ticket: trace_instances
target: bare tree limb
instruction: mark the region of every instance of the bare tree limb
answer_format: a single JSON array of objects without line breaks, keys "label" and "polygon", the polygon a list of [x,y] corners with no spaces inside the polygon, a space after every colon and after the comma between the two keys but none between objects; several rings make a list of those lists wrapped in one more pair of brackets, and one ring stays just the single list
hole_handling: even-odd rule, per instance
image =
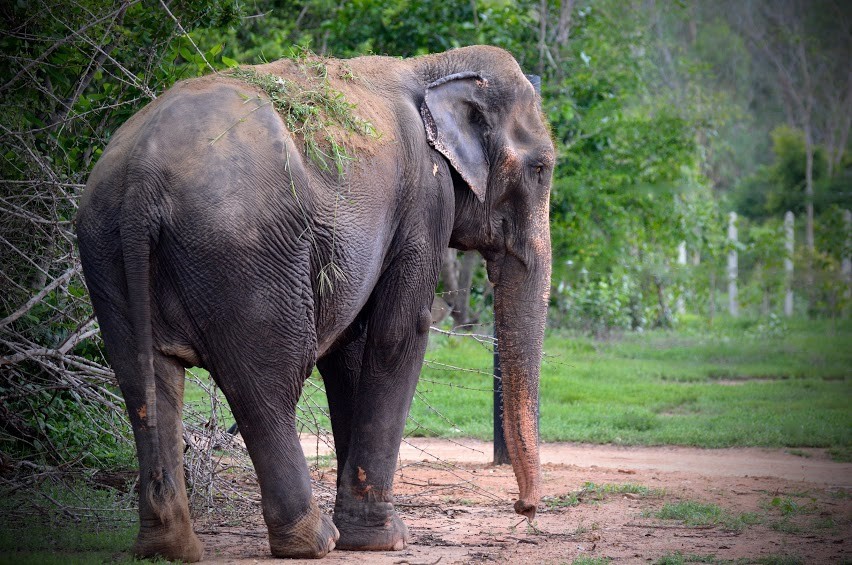
[{"label": "bare tree limb", "polygon": [[10,315],[0,321],[0,328],[1,328],[15,321],[25,314],[43,299],[43,298],[57,287],[68,282],[74,276],[79,272],[79,266],[75,265],[67,270],[61,275],[54,280],[35,295],[22,306]]}]

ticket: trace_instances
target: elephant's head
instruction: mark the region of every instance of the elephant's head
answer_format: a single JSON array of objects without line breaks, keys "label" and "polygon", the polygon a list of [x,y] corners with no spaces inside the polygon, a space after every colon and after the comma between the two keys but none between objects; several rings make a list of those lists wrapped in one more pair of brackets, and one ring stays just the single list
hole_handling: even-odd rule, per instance
[{"label": "elephant's head", "polygon": [[452,51],[430,60],[431,82],[427,85],[421,111],[430,144],[446,158],[455,172],[456,214],[450,246],[481,251],[487,262],[488,275],[495,288],[495,318],[503,379],[504,409],[503,424],[508,450],[521,492],[514,510],[533,519],[540,496],[540,480],[537,408],[542,345],[550,285],[551,247],[549,224],[549,196],[555,154],[548,128],[543,119],[537,81],[524,75],[510,54],[495,48],[474,47]]}]

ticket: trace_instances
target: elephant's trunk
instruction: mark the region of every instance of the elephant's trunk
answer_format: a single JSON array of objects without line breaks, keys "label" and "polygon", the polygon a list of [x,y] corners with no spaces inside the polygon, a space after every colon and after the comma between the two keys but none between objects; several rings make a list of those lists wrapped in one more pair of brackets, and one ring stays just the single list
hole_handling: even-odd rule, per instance
[{"label": "elephant's trunk", "polygon": [[503,427],[509,456],[519,485],[520,495],[515,505],[516,512],[533,520],[540,497],[540,467],[538,437],[538,405],[540,366],[550,286],[551,254],[549,228],[545,213],[538,228],[516,253],[509,249],[498,265],[489,265],[489,271],[496,275],[494,300],[495,318],[503,386]]}]

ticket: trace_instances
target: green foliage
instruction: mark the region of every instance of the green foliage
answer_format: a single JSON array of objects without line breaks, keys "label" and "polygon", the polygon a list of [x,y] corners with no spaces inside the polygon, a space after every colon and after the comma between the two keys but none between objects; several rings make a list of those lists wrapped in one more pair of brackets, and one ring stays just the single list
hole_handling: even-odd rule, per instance
[{"label": "green foliage", "polygon": [[[788,495],[777,494],[760,505],[769,515],[777,518],[770,525],[772,529],[785,533],[798,534],[816,529],[832,529],[836,527],[834,520],[826,513],[821,513],[816,500],[807,493],[795,493]],[[822,514],[824,518],[808,518],[816,514]]]},{"label": "green foliage", "polygon": [[[735,191],[734,202],[737,210],[748,217],[757,218],[781,217],[786,211],[792,211],[798,216],[802,215],[806,208],[805,180],[806,157],[804,136],[801,131],[782,124],[771,132],[773,160],[772,164],[758,168],[753,175],[744,178]],[[814,205],[817,215],[833,203],[850,206],[849,181],[840,175],[828,180],[828,165],[825,153],[821,147],[817,147],[814,153],[814,176],[815,184]]]},{"label": "green foliage", "polygon": [[632,312],[639,308],[640,292],[634,280],[625,274],[618,281],[612,273],[594,282],[590,282],[586,271],[576,286],[561,281],[551,299],[555,306],[551,309],[551,318],[559,326],[576,328],[602,338],[612,331],[636,329],[645,326],[645,317],[643,312]]},{"label": "green foliage", "polygon": [[572,565],[607,565],[613,562],[612,558],[604,557],[579,556],[572,561]]},{"label": "green foliage", "polygon": [[159,3],[109,3],[85,1],[64,5],[39,0],[11,4],[3,10],[4,28],[18,31],[0,36],[0,92],[4,101],[0,108],[0,176],[3,180],[0,265],[4,291],[0,296],[0,319],[17,310],[35,296],[43,296],[19,318],[0,329],[4,345],[2,354],[28,352],[0,370],[0,395],[3,399],[0,449],[9,456],[65,469],[132,465],[133,447],[116,386],[109,372],[80,273],[74,242],[73,221],[83,184],[113,132],[147,102],[178,79],[225,66],[220,43],[199,54],[186,33],[196,28],[229,25],[238,21],[238,2],[227,0],[182,2],[172,6],[172,15],[181,21],[180,29]]},{"label": "green foliage", "polygon": [[[323,0],[290,3],[277,0],[259,0],[253,3],[253,12],[264,16],[247,19],[224,34],[216,33],[217,40],[225,42],[232,57],[244,63],[260,63],[285,57],[292,45],[308,47],[320,53],[341,57],[375,54],[407,57],[442,51],[461,46],[482,43],[504,46],[522,57],[535,43],[535,15],[530,2],[479,1],[453,0],[439,3],[423,2],[364,0],[339,4]],[[196,35],[206,38],[211,34],[202,32]]]},{"label": "green foliage", "polygon": [[695,139],[698,123],[694,117],[649,96],[653,84],[647,70],[650,61],[636,54],[651,47],[650,38],[641,32],[647,23],[642,14],[632,13],[627,17],[612,3],[603,2],[579,12],[564,61],[564,74],[555,73],[545,81],[545,102],[556,139],[562,148],[553,186],[551,217],[555,263],[553,276],[560,291],[553,295],[564,325],[585,328],[599,335],[613,329],[645,328],[650,325],[671,323],[670,305],[676,291],[669,272],[678,243],[688,239],[700,241],[705,222],[705,207],[713,204],[699,170]]},{"label": "green foliage", "polygon": [[782,516],[787,516],[799,514],[805,511],[802,505],[791,497],[787,496],[785,497],[775,496],[770,502],[771,507],[779,510]]}]

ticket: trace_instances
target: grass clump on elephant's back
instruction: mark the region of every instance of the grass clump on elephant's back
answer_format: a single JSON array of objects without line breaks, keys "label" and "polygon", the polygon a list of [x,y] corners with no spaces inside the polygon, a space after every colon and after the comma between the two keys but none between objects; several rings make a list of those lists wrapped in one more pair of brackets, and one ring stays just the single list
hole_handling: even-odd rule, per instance
[{"label": "grass clump on elephant's back", "polygon": [[226,74],[262,89],[269,98],[269,102],[284,119],[289,131],[303,138],[306,155],[324,170],[331,170],[332,164],[340,177],[345,176],[345,163],[354,159],[345,142],[352,134],[378,138],[379,134],[373,124],[355,114],[356,104],[347,101],[343,93],[332,87],[325,63],[317,57],[304,56],[299,61],[298,66],[304,70],[305,82],[298,82],[289,78],[244,67],[231,70]]}]

